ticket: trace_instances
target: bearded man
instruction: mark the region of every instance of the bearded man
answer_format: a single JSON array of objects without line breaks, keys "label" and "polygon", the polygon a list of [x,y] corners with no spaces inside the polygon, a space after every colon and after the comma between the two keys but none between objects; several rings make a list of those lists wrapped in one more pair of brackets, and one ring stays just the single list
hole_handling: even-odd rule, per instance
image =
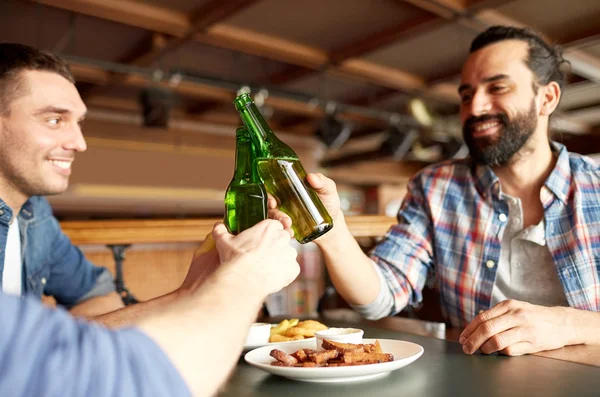
[{"label": "bearded man", "polygon": [[[477,352],[519,355],[584,343],[600,343],[600,214],[600,168],[588,158],[568,152],[565,147],[549,139],[549,118],[558,105],[565,80],[563,69],[565,63],[559,51],[546,43],[537,34],[525,29],[495,26],[475,37],[462,71],[459,92],[461,99],[460,113],[465,141],[470,150],[469,158],[449,161],[428,167],[412,178],[398,216],[398,222],[368,256],[364,255],[348,230],[341,211],[334,182],[318,174],[310,174],[308,179],[334,218],[334,229],[316,241],[324,254],[328,271],[338,292],[356,310],[368,318],[374,319],[396,314],[408,305],[417,305],[422,299],[422,291],[428,277],[435,277],[441,297],[442,310],[451,326],[465,328],[459,339],[466,354]],[[272,215],[288,226],[291,222],[271,205]]]}]

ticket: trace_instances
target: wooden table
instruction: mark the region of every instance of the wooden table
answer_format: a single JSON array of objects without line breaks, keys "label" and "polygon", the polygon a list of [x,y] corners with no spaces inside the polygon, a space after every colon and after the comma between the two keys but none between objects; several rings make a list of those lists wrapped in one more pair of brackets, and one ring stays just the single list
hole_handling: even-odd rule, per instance
[{"label": "wooden table", "polygon": [[416,396],[420,397],[439,396],[596,396],[600,395],[600,368],[593,365],[600,365],[600,349],[587,346],[576,346],[542,354],[517,357],[477,354],[470,356],[463,353],[460,344],[446,338],[456,338],[458,334],[446,330],[444,324],[394,317],[373,321],[364,320],[355,313],[344,309],[325,313],[319,320],[330,326],[357,327],[364,329],[366,338],[398,339],[416,343],[424,347],[425,353],[417,361],[382,378],[373,381],[327,384],[300,382],[274,376],[249,365],[241,358],[233,374],[218,396],[268,396],[299,396],[356,397]]}]

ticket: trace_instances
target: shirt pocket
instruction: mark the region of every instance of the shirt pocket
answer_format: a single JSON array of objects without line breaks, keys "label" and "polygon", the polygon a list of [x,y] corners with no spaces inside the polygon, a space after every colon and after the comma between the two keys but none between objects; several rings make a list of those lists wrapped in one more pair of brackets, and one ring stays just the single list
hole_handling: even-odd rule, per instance
[{"label": "shirt pocket", "polygon": [[27,276],[27,286],[26,293],[33,295],[41,299],[42,296],[49,277],[50,272],[48,266],[41,266],[35,271]]},{"label": "shirt pocket", "polygon": [[26,226],[24,235],[23,256],[26,277],[28,282],[24,292],[34,294],[40,298],[48,281],[51,272],[50,268],[54,249],[53,244],[55,234],[53,228],[51,218],[46,218]]}]

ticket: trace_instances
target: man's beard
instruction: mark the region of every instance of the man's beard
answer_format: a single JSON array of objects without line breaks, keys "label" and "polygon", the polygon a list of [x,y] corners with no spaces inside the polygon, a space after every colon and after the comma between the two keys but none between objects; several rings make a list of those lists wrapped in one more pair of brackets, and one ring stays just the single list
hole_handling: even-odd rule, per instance
[{"label": "man's beard", "polygon": [[[500,113],[493,115],[474,116],[467,119],[463,127],[463,136],[466,144],[469,149],[471,158],[477,163],[492,166],[503,166],[507,164],[517,152],[519,152],[534,132],[537,126],[538,120],[535,103],[533,99],[529,111],[518,113],[512,121],[508,119],[508,116],[504,113]],[[498,136],[494,135],[489,137],[473,138],[473,128],[475,123],[494,121],[499,122],[499,129]]]}]

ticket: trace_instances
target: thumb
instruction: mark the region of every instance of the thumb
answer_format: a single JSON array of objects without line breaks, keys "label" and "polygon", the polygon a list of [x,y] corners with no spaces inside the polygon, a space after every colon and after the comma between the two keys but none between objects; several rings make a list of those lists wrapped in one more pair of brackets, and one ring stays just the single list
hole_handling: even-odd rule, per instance
[{"label": "thumb", "polygon": [[223,222],[217,222],[214,227],[212,231],[212,236],[216,242],[223,239],[228,237],[226,236],[230,236],[230,234]]},{"label": "thumb", "polygon": [[335,185],[333,181],[320,173],[311,173],[307,175],[307,180],[312,187],[318,192],[316,193],[324,194],[335,193]]}]

